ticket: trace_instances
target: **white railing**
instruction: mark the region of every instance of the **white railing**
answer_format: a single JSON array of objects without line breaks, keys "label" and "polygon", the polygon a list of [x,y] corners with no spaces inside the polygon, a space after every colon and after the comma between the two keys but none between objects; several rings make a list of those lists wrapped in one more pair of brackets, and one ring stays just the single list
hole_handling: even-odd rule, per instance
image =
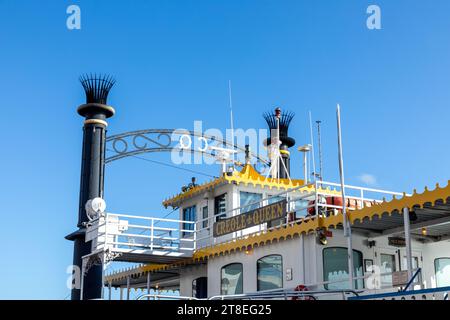
[{"label": "white railing", "polygon": [[[326,199],[331,197],[340,198],[340,184],[328,182],[314,182],[309,184],[283,191],[244,206],[234,208],[210,217],[198,219],[194,221],[188,221],[122,214],[108,213],[94,222],[88,229],[88,237],[97,240],[97,249],[107,249],[115,251],[123,251],[148,254],[154,253],[163,254],[168,252],[179,253],[189,256],[197,249],[232,240],[240,239],[250,235],[260,233],[306,221],[315,216],[325,216],[341,214],[342,206],[327,203]],[[259,207],[282,200],[286,198],[288,215],[280,222],[272,225],[265,223],[219,237],[213,237],[212,227],[216,221],[238,215]],[[348,210],[354,210],[380,202],[385,198],[404,195],[401,193],[369,188],[351,186],[347,185],[345,188]],[[332,192],[328,188],[333,188]]]},{"label": "white railing", "polygon": [[[201,248],[228,241],[242,238],[254,234],[268,231],[306,220],[316,215],[322,216],[335,215],[341,213],[342,206],[330,204],[323,201],[330,197],[341,198],[341,188],[340,184],[322,181],[318,181],[275,194],[244,206],[234,208],[207,218],[197,219],[196,233],[198,234],[197,239],[197,248]],[[250,211],[249,208],[254,209],[279,201],[284,198],[287,200],[287,210],[289,214],[284,221],[276,226],[270,227],[265,223],[251,228],[252,232],[238,231],[231,234],[215,238],[213,236],[212,228],[216,221],[234,216]],[[381,202],[385,199],[403,196],[403,193],[388,191],[384,190],[346,185],[345,188],[347,210],[351,211]],[[333,189],[335,194],[331,194],[327,188]]]},{"label": "white railing", "polygon": [[106,213],[105,215],[92,222],[87,231],[87,240],[93,239],[96,243],[96,250],[108,250],[112,252],[133,253],[151,254],[178,253],[186,255],[191,255],[196,248],[196,222],[179,220],[110,213]]}]

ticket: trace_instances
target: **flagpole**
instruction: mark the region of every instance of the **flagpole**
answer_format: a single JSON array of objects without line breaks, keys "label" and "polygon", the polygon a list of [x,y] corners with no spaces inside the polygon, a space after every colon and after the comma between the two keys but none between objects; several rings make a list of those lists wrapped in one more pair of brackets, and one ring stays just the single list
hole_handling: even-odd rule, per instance
[{"label": "flagpole", "polygon": [[341,127],[340,110],[340,106],[341,105],[337,104],[337,119],[338,141],[339,169],[340,178],[341,184],[341,190],[343,206],[342,210],[343,218],[344,235],[347,239],[348,259],[349,278],[350,284],[350,289],[354,289],[353,272],[353,260],[352,237],[351,228],[349,219],[346,210],[345,186],[344,175],[343,159],[342,148]]}]

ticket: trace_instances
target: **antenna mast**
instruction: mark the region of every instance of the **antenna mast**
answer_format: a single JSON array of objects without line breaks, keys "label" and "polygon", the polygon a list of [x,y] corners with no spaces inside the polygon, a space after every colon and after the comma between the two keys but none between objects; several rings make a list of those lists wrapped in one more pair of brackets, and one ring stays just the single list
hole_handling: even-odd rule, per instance
[{"label": "antenna mast", "polygon": [[313,173],[314,182],[316,182],[317,178],[316,174],[315,157],[315,155],[314,140],[313,135],[312,118],[311,111],[309,111],[309,118],[310,136],[312,149],[311,151],[312,157]]},{"label": "antenna mast", "polygon": [[320,169],[319,177],[320,181],[323,181],[323,168],[322,155],[321,136],[320,125],[322,121],[319,120],[315,122],[317,123],[318,136],[319,162],[319,171]]},{"label": "antenna mast", "polygon": [[[230,113],[231,131],[231,139],[233,151],[235,149],[234,136],[234,126],[233,113],[232,96],[231,85],[231,81],[230,79],[228,83],[229,91],[229,101]],[[230,156],[232,156],[231,161],[233,169],[234,171],[234,166],[235,160],[234,153]]]}]

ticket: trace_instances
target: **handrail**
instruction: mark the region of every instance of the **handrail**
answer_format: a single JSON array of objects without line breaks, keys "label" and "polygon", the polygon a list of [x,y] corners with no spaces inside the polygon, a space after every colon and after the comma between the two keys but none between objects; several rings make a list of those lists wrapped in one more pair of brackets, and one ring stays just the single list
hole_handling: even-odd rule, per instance
[{"label": "handrail", "polygon": [[335,290],[327,290],[305,291],[298,291],[291,289],[287,290],[278,290],[274,291],[270,290],[266,291],[252,293],[231,295],[219,295],[208,298],[208,300],[214,300],[237,299],[235,300],[244,299],[256,299],[267,298],[267,299],[284,297],[286,299],[290,297],[299,297],[310,296],[315,299],[314,295],[320,295],[337,294],[339,293],[344,295],[347,294],[352,294],[356,297],[360,296],[357,291],[349,289]]},{"label": "handrail", "polygon": [[173,219],[160,218],[154,217],[136,216],[134,215],[120,214],[109,212],[108,211],[107,215],[121,217],[137,219],[148,220],[155,220],[167,222],[184,223],[190,224],[194,224],[196,222],[194,221],[188,221]]},{"label": "handrail", "polygon": [[200,300],[198,299],[193,297],[181,296],[160,295],[154,294],[144,294],[137,297],[136,300],[141,300],[145,298],[151,298],[153,297],[156,301],[156,298],[170,299],[179,300]]},{"label": "handrail", "polygon": [[[426,294],[433,293],[446,292],[450,292],[450,286],[446,286],[448,287],[441,287],[426,289],[414,290],[395,292],[391,292],[375,294],[364,295],[360,295],[357,297],[349,297],[349,300],[364,300],[375,299],[393,297],[407,296],[411,295]],[[445,300],[445,295],[444,298]]]},{"label": "handrail", "polygon": [[[377,189],[362,187],[354,186],[350,185],[346,185],[343,187],[350,189],[361,190],[370,192],[383,193],[395,195],[403,195],[403,193],[385,190]],[[323,181],[325,182],[320,182],[320,184],[324,184],[332,186],[336,186],[341,187],[341,185],[336,183],[331,182],[327,182]],[[406,194],[406,196],[410,196],[410,194]]]}]

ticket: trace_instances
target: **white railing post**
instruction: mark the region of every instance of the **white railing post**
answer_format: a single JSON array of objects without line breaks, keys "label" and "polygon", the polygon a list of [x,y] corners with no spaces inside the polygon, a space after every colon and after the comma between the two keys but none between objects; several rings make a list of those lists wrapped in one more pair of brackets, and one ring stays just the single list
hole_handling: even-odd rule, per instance
[{"label": "white railing post", "polygon": [[151,231],[150,246],[151,251],[153,251],[154,234],[154,218],[151,218]]},{"label": "white railing post", "polygon": [[108,215],[105,215],[104,220],[105,231],[104,234],[104,241],[103,250],[107,250],[109,246],[108,243],[108,231],[107,233],[108,227]]},{"label": "white railing post", "polygon": [[289,201],[289,193],[287,190],[286,195],[286,209],[287,213],[285,219],[285,224],[288,225],[289,221],[289,214],[291,210],[291,205]]},{"label": "white railing post", "polygon": [[195,252],[197,245],[196,241],[197,237],[197,222],[194,222],[194,229],[193,244],[193,249]]},{"label": "white railing post", "polygon": [[361,189],[360,190],[361,204],[360,209],[364,208],[365,204],[364,203],[364,191],[365,190]]},{"label": "white railing post", "polygon": [[319,216],[318,203],[318,192],[317,187],[318,189],[318,184],[316,180],[315,182],[315,205],[314,203],[315,207],[315,215]]}]

